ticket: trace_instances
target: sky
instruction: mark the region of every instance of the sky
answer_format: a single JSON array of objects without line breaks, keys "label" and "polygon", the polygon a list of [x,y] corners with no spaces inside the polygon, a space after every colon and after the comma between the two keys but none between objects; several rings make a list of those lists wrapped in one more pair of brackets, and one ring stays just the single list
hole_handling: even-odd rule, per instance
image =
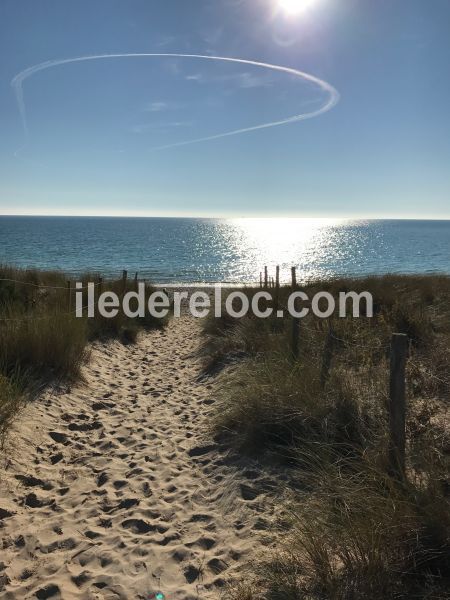
[{"label": "sky", "polygon": [[[0,214],[223,216],[276,216],[390,218],[450,218],[450,68],[449,0],[313,0],[301,10],[296,0],[0,0]],[[266,66],[204,58],[131,56],[125,54],[183,54],[235,58],[301,71],[312,78]],[[74,61],[68,59],[113,54],[121,56]],[[51,60],[49,67],[23,72]]]}]

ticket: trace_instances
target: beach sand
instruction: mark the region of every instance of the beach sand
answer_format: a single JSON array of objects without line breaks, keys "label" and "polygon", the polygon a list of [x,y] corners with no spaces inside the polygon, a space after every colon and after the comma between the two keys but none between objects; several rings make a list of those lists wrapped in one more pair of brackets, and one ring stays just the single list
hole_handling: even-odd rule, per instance
[{"label": "beach sand", "polygon": [[271,512],[265,502],[272,483],[251,461],[239,465],[217,447],[207,436],[208,413],[214,401],[214,381],[199,380],[200,366],[195,354],[201,339],[200,323],[188,315],[172,320],[166,330],[142,333],[136,345],[125,346],[117,342],[93,344],[90,361],[83,370],[84,381],[67,389],[48,391],[26,407],[15,425],[1,457],[0,532],[3,549],[0,564],[0,598],[109,598],[153,598],[152,593],[162,591],[167,599],[219,598],[224,585],[260,547],[259,538],[266,535]]}]

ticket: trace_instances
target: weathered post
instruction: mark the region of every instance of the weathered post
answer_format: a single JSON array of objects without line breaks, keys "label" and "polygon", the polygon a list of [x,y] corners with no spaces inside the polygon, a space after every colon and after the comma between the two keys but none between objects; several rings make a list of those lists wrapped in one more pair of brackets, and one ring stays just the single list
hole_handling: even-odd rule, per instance
[{"label": "weathered post", "polygon": [[121,301],[121,308],[119,313],[122,317],[123,315],[123,300],[127,290],[127,280],[128,274],[127,270],[123,270],[122,276],[122,280]]},{"label": "weathered post", "polygon": [[260,284],[260,288],[261,288],[263,287],[263,283],[262,272],[260,272],[260,276],[259,280]]},{"label": "weathered post", "polygon": [[127,278],[128,274],[126,270],[123,270],[122,279],[122,294],[124,295],[126,291],[127,285]]},{"label": "weathered post", "polygon": [[[291,344],[291,350],[293,359],[297,361],[299,354],[299,337],[300,323],[300,319],[292,316],[292,321]],[[291,271],[292,281],[291,288],[292,286],[292,292],[295,292],[297,287],[296,274],[296,268],[292,267]]]},{"label": "weathered post", "polygon": [[405,334],[393,333],[391,341],[390,369],[389,408],[390,437],[389,444],[389,466],[391,474],[401,481],[405,479],[405,457],[406,435],[406,383],[405,379],[407,355],[408,351],[408,336]]},{"label": "weathered post", "polygon": [[268,288],[268,268],[266,265],[264,268],[264,287],[267,288]]},{"label": "weathered post", "polygon": [[294,292],[297,286],[296,273],[296,268],[295,266],[291,268],[292,285],[292,289]]},{"label": "weathered post", "polygon": [[97,304],[103,292],[103,279],[100,275],[98,278],[97,285]]},{"label": "weathered post", "polygon": [[323,354],[321,373],[320,377],[321,387],[324,388],[329,376],[332,360],[334,349],[334,332],[331,323],[329,323],[327,336],[326,339]]},{"label": "weathered post", "polygon": [[71,312],[72,297],[71,290],[71,282],[69,279],[67,282],[67,302],[68,312]]},{"label": "weathered post", "polygon": [[275,283],[274,304],[274,313],[276,319],[279,306],[279,302],[280,280],[280,267],[276,265],[276,278]]}]

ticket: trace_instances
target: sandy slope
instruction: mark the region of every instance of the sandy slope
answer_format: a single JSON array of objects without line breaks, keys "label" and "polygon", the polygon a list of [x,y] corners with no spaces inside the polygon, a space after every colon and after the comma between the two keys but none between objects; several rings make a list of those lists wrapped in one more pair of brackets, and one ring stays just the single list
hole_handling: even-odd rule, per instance
[{"label": "sandy slope", "polygon": [[85,373],[86,383],[58,393],[46,393],[39,401],[27,407],[1,461],[0,528],[3,549],[0,556],[0,598],[152,598],[151,593],[162,589],[168,599],[218,598],[222,586],[257,546],[258,535],[266,526],[265,492],[269,484],[254,466],[239,470],[206,439],[204,421],[214,397],[212,383],[197,381],[198,367],[192,354],[199,343],[199,324],[189,315],[173,321],[165,332],[144,333],[136,346],[95,344]]}]

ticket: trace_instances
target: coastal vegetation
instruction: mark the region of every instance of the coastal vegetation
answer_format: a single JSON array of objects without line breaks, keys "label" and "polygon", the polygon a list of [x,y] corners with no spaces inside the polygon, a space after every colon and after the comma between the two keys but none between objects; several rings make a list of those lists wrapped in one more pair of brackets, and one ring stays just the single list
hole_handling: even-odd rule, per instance
[{"label": "coastal vegetation", "polygon": [[[226,447],[287,472],[292,485],[280,494],[278,522],[274,524],[276,546],[272,553],[266,552],[259,563],[250,565],[240,584],[227,591],[227,598],[251,600],[422,598],[445,598],[450,581],[450,527],[449,482],[450,438],[448,414],[450,397],[450,278],[445,276],[393,276],[313,282],[301,288],[311,297],[317,290],[328,291],[336,297],[342,291],[370,291],[374,300],[374,317],[319,319],[311,314],[298,324],[298,355],[292,356],[292,321],[291,317],[263,319],[225,317],[205,320],[204,376],[218,375],[218,392],[211,423],[212,434]],[[393,476],[388,458],[389,438],[389,381],[391,334],[406,333],[409,347],[406,369],[406,468],[403,478]],[[280,287],[279,306],[284,307],[290,288]],[[249,297],[259,290],[247,289]]]},{"label": "coastal vegetation", "polygon": [[[314,600],[445,599],[450,582],[450,439],[448,414],[450,397],[450,277],[444,276],[393,276],[315,281],[301,287],[310,299],[323,290],[337,298],[342,291],[369,291],[373,297],[373,317],[354,317],[349,303],[347,317],[319,318],[312,313],[295,323],[285,310],[292,287],[270,288],[285,316],[260,319],[251,314],[235,319],[224,310],[219,318],[212,315],[203,320],[203,378],[215,377],[214,402],[209,404],[210,433],[223,448],[239,456],[238,464],[248,464],[247,457],[281,476],[283,483],[270,492],[277,508],[263,556],[244,567],[242,578],[226,589],[225,596],[234,600]],[[134,342],[140,329],[163,327],[166,321],[150,316],[132,319],[120,312],[116,317],[75,318],[74,282],[61,273],[31,271],[4,267],[0,269],[0,434],[4,434],[16,418],[25,402],[48,384],[80,379],[82,366],[89,356],[89,341],[119,339],[125,344]],[[391,340],[394,333],[406,334],[409,343],[406,367],[406,427],[405,468],[402,475],[393,472],[390,460],[389,391]],[[95,297],[102,291],[113,291],[119,296],[135,288],[137,282],[122,278],[104,281],[92,273],[76,279],[84,284],[95,281]],[[250,300],[260,288],[244,288]],[[153,289],[148,284],[144,293],[149,297]]]},{"label": "coastal vegetation", "polygon": [[[75,315],[75,282],[60,272],[29,270],[0,266],[0,434],[3,435],[27,398],[32,396],[50,382],[80,378],[80,368],[88,356],[88,342],[101,339],[119,339],[126,343],[134,342],[140,329],[147,328],[163,327],[166,320],[154,318],[149,314],[142,318],[129,318],[121,311],[113,318],[104,318],[96,310],[94,318],[87,318],[85,309],[83,318]],[[104,280],[93,274],[85,274],[75,279],[86,287],[88,282],[95,282],[95,298],[102,291],[113,291],[120,295],[135,288],[136,282],[121,278],[117,280]],[[153,290],[150,285],[146,285],[145,293],[148,298]],[[87,290],[83,289],[83,306],[87,305]]]}]

